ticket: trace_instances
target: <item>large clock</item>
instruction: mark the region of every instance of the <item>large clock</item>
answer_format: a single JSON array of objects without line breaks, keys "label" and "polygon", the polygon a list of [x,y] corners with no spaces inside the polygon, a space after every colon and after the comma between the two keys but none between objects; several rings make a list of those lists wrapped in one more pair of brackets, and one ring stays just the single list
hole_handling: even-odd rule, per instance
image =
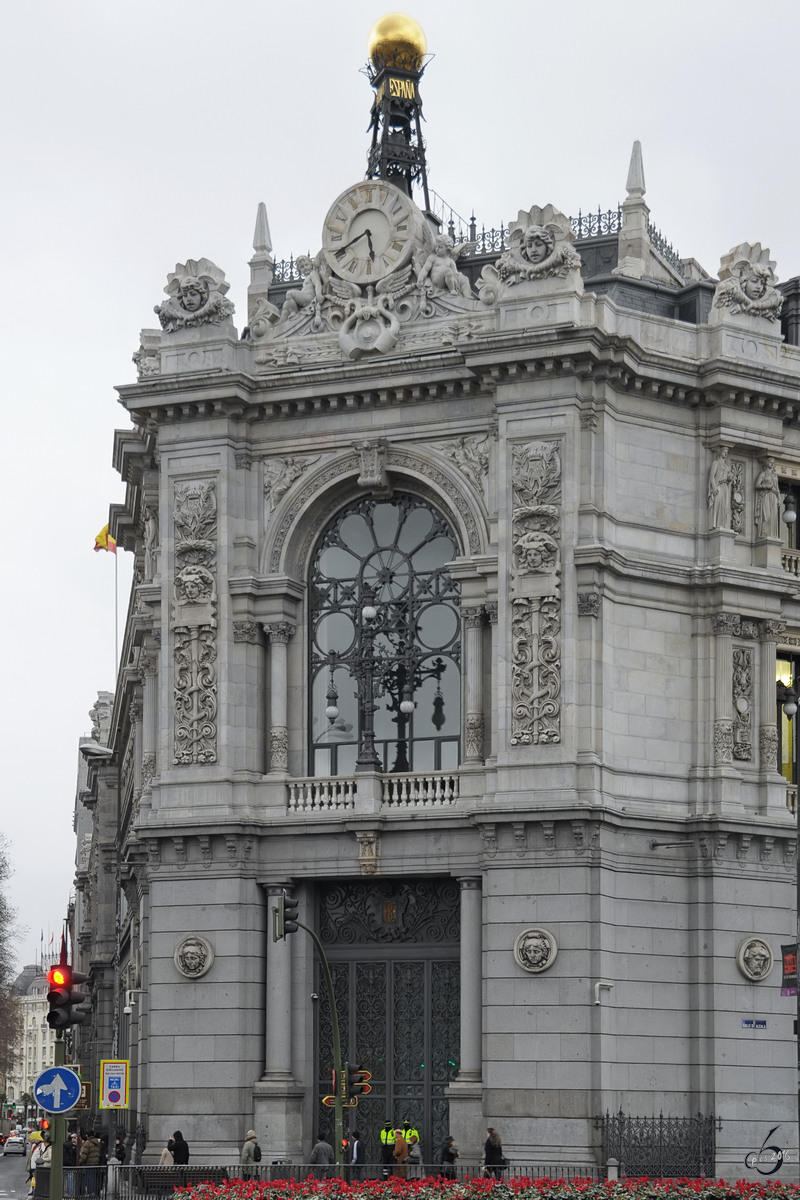
[{"label": "large clock", "polygon": [[331,268],[340,277],[361,286],[379,281],[407,262],[412,254],[418,230],[418,211],[410,198],[393,185],[380,180],[361,182],[343,192],[332,205],[325,220],[322,237],[325,256]]}]

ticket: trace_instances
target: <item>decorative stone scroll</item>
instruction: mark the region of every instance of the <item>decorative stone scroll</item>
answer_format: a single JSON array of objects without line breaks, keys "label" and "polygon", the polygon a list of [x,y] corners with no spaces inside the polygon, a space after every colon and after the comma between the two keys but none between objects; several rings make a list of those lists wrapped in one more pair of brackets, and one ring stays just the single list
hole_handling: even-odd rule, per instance
[{"label": "decorative stone scroll", "polygon": [[205,324],[221,324],[234,314],[234,305],[225,297],[230,285],[226,282],[224,273],[205,257],[198,260],[189,260],[184,264],[176,264],[175,271],[168,275],[165,291],[169,299],[154,308],[164,331],[170,333],[186,328],[198,327]]},{"label": "decorative stone scroll", "polygon": [[731,463],[731,529],[738,534],[742,534],[744,529],[745,495],[743,478],[744,468],[744,463]]},{"label": "decorative stone scroll", "polygon": [[197,934],[193,934],[183,939],[176,949],[174,955],[174,962],[177,969],[183,976],[189,979],[197,979],[209,972],[214,960],[214,951],[209,942],[203,937]]},{"label": "decorative stone scroll", "polygon": [[358,847],[359,867],[362,875],[372,876],[379,874],[379,863],[380,843],[379,834],[375,832],[356,832]]},{"label": "decorative stone scroll", "polygon": [[761,244],[741,243],[721,259],[719,278],[713,301],[715,308],[728,308],[732,315],[743,314],[765,318],[772,323],[779,317],[784,297],[774,285],[777,281],[774,271],[776,263],[769,258],[769,249],[762,249]]},{"label": "decorative stone scroll", "polygon": [[732,729],[733,745],[733,755],[737,760],[752,761],[752,731],[753,677],[752,650],[742,647],[736,647],[733,651],[733,708],[734,716]]},{"label": "decorative stone scroll", "polygon": [[740,942],[736,954],[737,965],[744,976],[752,982],[759,982],[767,978],[774,966],[774,955],[768,943],[763,938],[751,936]]},{"label": "decorative stone scroll", "polygon": [[[560,742],[560,694],[561,672],[560,652],[561,604],[559,583],[560,554],[561,463],[557,441],[536,441],[512,449],[513,524],[512,668],[512,746]],[[528,576],[550,576],[528,587]]]},{"label": "decorative stone scroll", "polygon": [[217,655],[216,586],[217,520],[215,484],[212,480],[174,484],[175,575],[173,593],[174,668],[174,764],[179,765],[217,762],[217,696],[216,659]]},{"label": "decorative stone scroll", "polygon": [[534,974],[538,974],[550,968],[557,957],[558,947],[555,936],[548,930],[542,927],[530,927],[519,934],[514,943],[514,959],[522,969]]},{"label": "decorative stone scroll", "polygon": [[388,444],[384,438],[378,438],[355,443],[353,447],[359,457],[360,471],[357,481],[357,486],[369,491],[377,497],[387,497],[391,495],[391,485],[386,470]]}]

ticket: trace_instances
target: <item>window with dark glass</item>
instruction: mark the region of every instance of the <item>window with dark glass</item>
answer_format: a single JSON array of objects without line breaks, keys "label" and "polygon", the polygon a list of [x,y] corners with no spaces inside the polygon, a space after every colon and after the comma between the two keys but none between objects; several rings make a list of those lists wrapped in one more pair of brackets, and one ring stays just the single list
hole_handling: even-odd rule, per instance
[{"label": "window with dark glass", "polygon": [[310,772],[318,776],[352,775],[364,738],[366,705],[374,705],[374,744],[381,771],[396,772],[456,769],[459,763],[461,626],[459,588],[445,567],[460,552],[450,524],[427,502],[410,494],[396,493],[388,500],[362,496],[339,512],[324,529],[315,551],[309,579],[310,622]]}]

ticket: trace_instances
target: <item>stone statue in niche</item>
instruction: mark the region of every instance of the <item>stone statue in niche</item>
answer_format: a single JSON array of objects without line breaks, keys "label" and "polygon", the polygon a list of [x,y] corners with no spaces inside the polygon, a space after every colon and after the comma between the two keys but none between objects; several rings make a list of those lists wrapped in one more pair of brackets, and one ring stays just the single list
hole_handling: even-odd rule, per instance
[{"label": "stone statue in niche", "polygon": [[769,538],[776,539],[780,537],[779,521],[780,513],[780,491],[778,477],[774,469],[774,458],[766,457],[763,461],[763,466],[755,482],[755,495],[754,516],[757,538],[762,539]]},{"label": "stone statue in niche", "polygon": [[476,246],[475,242],[466,242],[455,246],[451,237],[446,234],[440,234],[435,237],[433,250],[427,257],[418,272],[417,284],[425,293],[434,296],[447,294],[472,299],[472,294],[469,280],[458,268],[458,260],[462,254],[468,253]]},{"label": "stone statue in niche", "polygon": [[523,281],[553,277],[566,277],[571,271],[580,271],[581,259],[571,244],[574,239],[570,219],[548,204],[544,209],[534,205],[528,213],[520,209],[517,220],[509,226],[509,248],[494,265],[483,268],[479,289],[483,300],[488,301],[503,290],[504,286],[512,286]]},{"label": "stone statue in niche", "polygon": [[187,978],[198,979],[208,972],[214,960],[214,952],[209,942],[204,938],[198,935],[190,935],[183,940],[176,949],[174,955],[174,962],[179,972]]},{"label": "stone statue in niche", "polygon": [[144,563],[144,577],[146,582],[151,582],[156,574],[159,545],[159,536],[158,515],[155,509],[148,506],[145,510],[144,521],[144,542],[145,546]]},{"label": "stone statue in niche", "polygon": [[719,447],[709,472],[707,499],[709,511],[709,531],[731,530],[731,499],[732,467],[728,459],[729,449],[724,445]]},{"label": "stone statue in niche", "polygon": [[169,333],[185,328],[192,328],[207,324],[221,324],[234,313],[234,306],[226,297],[229,286],[222,271],[206,258],[198,260],[189,260],[184,264],[176,264],[175,271],[169,274],[165,291],[169,299],[154,308],[163,330]]},{"label": "stone statue in niche", "polygon": [[774,271],[776,263],[769,258],[769,249],[762,249],[761,244],[741,243],[722,258],[719,273],[720,281],[715,291],[714,304],[715,308],[729,308],[732,315],[743,314],[763,317],[770,321],[778,319],[784,298],[774,285],[777,281]]},{"label": "stone statue in niche", "polygon": [[516,939],[514,945],[514,956],[517,964],[527,971],[534,973],[540,973],[552,966],[557,955],[558,949],[555,937],[549,930],[539,927],[532,927],[522,932]]}]

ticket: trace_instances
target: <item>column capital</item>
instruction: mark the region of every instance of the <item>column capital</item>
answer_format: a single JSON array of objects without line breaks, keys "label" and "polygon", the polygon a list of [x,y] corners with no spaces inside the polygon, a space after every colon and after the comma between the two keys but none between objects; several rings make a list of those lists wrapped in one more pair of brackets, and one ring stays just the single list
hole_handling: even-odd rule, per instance
[{"label": "column capital", "polygon": [[484,610],[483,606],[474,606],[463,609],[463,613],[465,624],[468,629],[482,629],[484,622]]},{"label": "column capital", "polygon": [[781,620],[761,620],[759,631],[759,640],[763,643],[777,642],[786,629],[786,623]]},{"label": "column capital", "polygon": [[483,878],[481,874],[477,876],[458,876],[457,879],[462,891],[469,890],[479,890],[482,888]]},{"label": "column capital", "polygon": [[285,890],[291,891],[295,887],[292,879],[276,882],[271,881],[267,882],[262,882],[261,885],[265,890],[268,896],[279,896]]},{"label": "column capital", "polygon": [[267,634],[272,642],[287,644],[295,631],[295,626],[287,622],[277,622],[275,623],[263,623],[264,633]]}]

